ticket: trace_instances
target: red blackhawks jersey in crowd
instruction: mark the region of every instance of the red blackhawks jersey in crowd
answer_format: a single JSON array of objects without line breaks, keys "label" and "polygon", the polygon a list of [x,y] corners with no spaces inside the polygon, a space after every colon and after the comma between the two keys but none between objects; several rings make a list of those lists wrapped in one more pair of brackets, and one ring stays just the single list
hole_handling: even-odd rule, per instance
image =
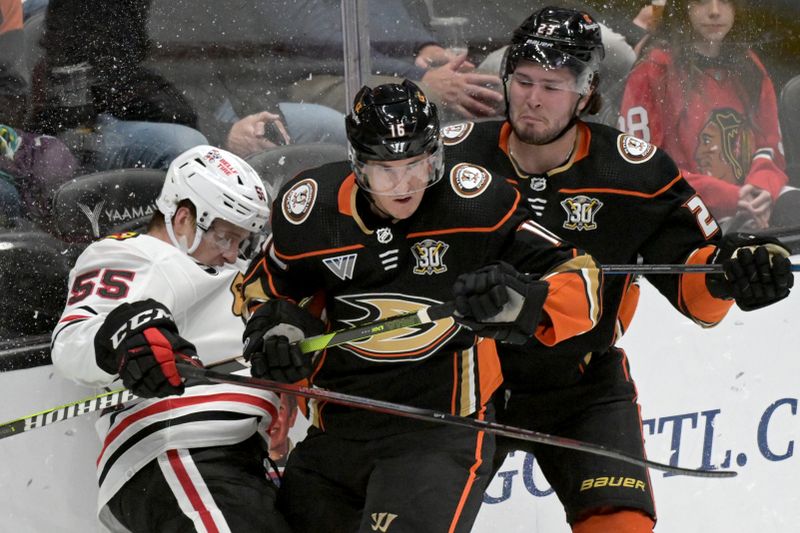
[{"label": "red blackhawks jersey in crowd", "polygon": [[669,154],[717,218],[735,215],[741,185],[749,184],[769,192],[774,201],[787,183],[774,87],[764,67],[753,52],[747,53],[761,79],[745,81],[761,88],[757,101],[748,104],[741,73],[731,74],[723,65],[707,64],[699,64],[690,77],[686,70],[675,65],[672,54],[662,49],[653,49],[629,74],[621,107],[619,123],[620,129],[658,146]]},{"label": "red blackhawks jersey in crowd", "polygon": [[[67,306],[52,336],[52,359],[60,374],[79,383],[93,387],[108,386],[118,378],[103,372],[95,362],[94,337],[108,313],[120,304],[153,298],[171,310],[180,335],[194,344],[203,363],[208,365],[240,354],[244,327],[241,317],[242,301],[239,286],[243,277],[244,262],[223,268],[202,266],[176,247],[151,236],[128,233],[105,238],[90,245],[80,256],[70,274]],[[199,385],[186,387],[184,395],[132,401],[122,409],[104,413],[96,424],[102,447],[97,463],[100,509],[135,472],[162,453],[174,449],[229,445],[243,441],[256,433],[266,437],[266,431],[277,414],[278,400],[274,393],[236,385]]]},{"label": "red blackhawks jersey in crowd", "polygon": [[[697,194],[681,176],[673,161],[656,147],[607,126],[578,122],[578,133],[573,153],[565,164],[542,175],[525,175],[509,156],[508,143],[511,127],[506,121],[456,124],[442,129],[451,158],[485,167],[514,184],[521,193],[535,220],[565,240],[588,252],[602,264],[635,264],[640,256],[646,264],[678,263],[705,264],[720,235],[718,226]],[[587,362],[606,351],[627,328],[637,305],[639,289],[631,275],[606,275],[603,284],[603,311],[600,324],[589,333],[567,340],[553,347],[530,345],[521,347],[503,346],[501,350],[505,385],[511,389],[524,390],[555,388],[577,382]],[[648,276],[649,281],[683,314],[704,326],[714,325],[724,317],[732,303],[714,298],[707,291],[703,274]]]},{"label": "red blackhawks jersey in crowd", "polygon": [[[418,211],[408,219],[394,222],[374,215],[363,192],[357,186],[349,164],[341,162],[306,171],[285,185],[275,203],[272,214],[273,234],[260,261],[254,261],[246,277],[244,289],[248,305],[270,298],[282,298],[297,302],[312,295],[322,305],[331,329],[339,329],[425,308],[453,299],[452,288],[457,276],[501,259],[525,271],[541,273],[551,283],[544,309],[546,316],[534,334],[544,343],[553,344],[594,327],[599,315],[599,274],[592,259],[566,244],[529,218],[519,192],[478,165],[448,166],[443,179],[426,190]],[[388,332],[328,349],[316,357],[313,384],[336,391],[468,416],[479,412],[502,381],[494,340],[480,339],[449,317],[427,325]],[[311,422],[330,433],[355,438],[374,438],[418,428],[425,423],[328,404],[311,403]]]}]

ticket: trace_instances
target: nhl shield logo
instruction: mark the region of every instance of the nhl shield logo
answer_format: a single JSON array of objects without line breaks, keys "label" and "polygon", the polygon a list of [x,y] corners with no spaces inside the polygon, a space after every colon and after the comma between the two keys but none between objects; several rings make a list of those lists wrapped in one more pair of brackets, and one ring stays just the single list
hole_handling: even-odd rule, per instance
[{"label": "nhl shield logo", "polygon": [[590,231],[597,228],[595,217],[598,211],[602,208],[603,203],[598,199],[582,195],[567,198],[561,202],[561,205],[567,213],[567,219],[563,225],[564,229],[582,231]]},{"label": "nhl shield logo", "polygon": [[530,187],[533,191],[540,192],[545,190],[547,185],[547,178],[544,176],[532,176],[530,179]]},{"label": "nhl shield logo", "polygon": [[392,241],[393,235],[390,228],[386,227],[381,228],[377,228],[376,233],[378,242],[382,244],[386,244]]}]

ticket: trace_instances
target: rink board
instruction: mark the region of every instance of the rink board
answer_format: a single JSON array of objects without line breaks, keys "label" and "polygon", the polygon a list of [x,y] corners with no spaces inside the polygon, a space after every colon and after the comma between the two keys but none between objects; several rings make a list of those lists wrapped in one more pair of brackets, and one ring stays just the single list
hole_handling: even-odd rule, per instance
[{"label": "rink board", "polygon": [[[651,459],[692,467],[737,469],[739,477],[719,480],[681,477],[650,471],[659,515],[658,532],[750,531],[794,532],[800,522],[800,493],[794,484],[800,473],[800,415],[797,410],[800,393],[800,297],[794,295],[777,305],[750,314],[734,309],[723,324],[707,331],[681,317],[650,285],[644,285],[638,314],[623,341],[639,391],[648,453]],[[99,447],[93,425],[96,415],[92,414],[0,440],[0,531],[53,532],[100,531],[94,519],[96,493],[93,466]],[[568,532],[561,506],[530,455],[519,453],[510,456],[487,491],[474,532]],[[88,396],[94,392],[63,381],[48,367],[0,373],[0,421],[5,421]]]}]

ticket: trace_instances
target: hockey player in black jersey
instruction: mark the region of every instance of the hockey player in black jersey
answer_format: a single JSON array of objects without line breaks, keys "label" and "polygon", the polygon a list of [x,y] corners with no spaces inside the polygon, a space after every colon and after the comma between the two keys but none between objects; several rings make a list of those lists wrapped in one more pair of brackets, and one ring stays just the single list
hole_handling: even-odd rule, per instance
[{"label": "hockey player in black jersey", "polygon": [[[734,301],[744,310],[755,309],[786,297],[793,282],[785,247],[774,239],[745,235],[721,236],[719,227],[700,198],[680,174],[670,157],[654,146],[608,127],[581,121],[580,115],[598,110],[599,96],[596,92],[598,67],[604,53],[598,24],[586,13],[548,6],[532,14],[514,33],[504,67],[507,120],[460,124],[443,129],[443,135],[452,163],[479,165],[512,182],[523,195],[534,219],[561,237],[588,251],[603,264],[648,263],[723,264],[726,274],[651,275],[648,280],[683,314],[706,328],[720,322]],[[600,444],[644,456],[636,390],[623,351],[613,345],[629,324],[637,304],[639,287],[632,276],[607,276],[603,288],[603,316],[599,325],[588,333],[546,349],[532,342],[524,346],[499,345],[504,382],[497,413],[497,421]],[[558,448],[535,445],[529,447],[564,506],[574,533],[651,532],[656,519],[649,477],[643,468]],[[499,468],[508,450],[520,449],[520,442],[500,438],[495,467]],[[609,478],[620,483],[592,483],[598,478]]]},{"label": "hockey player in black jersey", "polygon": [[[445,167],[436,108],[413,82],[361,89],[346,123],[351,150],[350,161],[330,164],[302,173],[285,186],[276,200],[272,218],[273,235],[260,259],[252,264],[243,286],[251,316],[245,332],[245,354],[252,362],[253,375],[283,381],[309,380],[315,385],[342,392],[483,419],[494,418],[490,400],[501,380],[494,339],[523,342],[531,336],[551,345],[592,328],[599,317],[599,277],[593,261],[529,219],[517,190],[478,166]],[[279,504],[296,532],[469,532],[477,513],[489,478],[494,447],[492,435],[312,401],[309,409],[313,427],[289,456],[279,494]],[[322,308],[332,329],[419,310],[454,298],[458,315],[419,327],[392,331],[330,349],[311,359],[290,342],[322,331],[322,323],[298,303],[313,296],[308,309]]]}]

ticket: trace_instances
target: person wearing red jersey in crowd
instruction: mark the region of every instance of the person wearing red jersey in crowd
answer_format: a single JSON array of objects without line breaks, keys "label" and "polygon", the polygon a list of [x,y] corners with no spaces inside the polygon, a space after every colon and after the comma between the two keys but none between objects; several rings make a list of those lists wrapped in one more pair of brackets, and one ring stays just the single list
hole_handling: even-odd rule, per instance
[{"label": "person wearing red jersey in crowd", "polygon": [[662,23],[644,47],[640,59],[630,72],[621,106],[619,124],[620,129],[658,146],[671,155],[689,182],[698,192],[715,217],[722,221],[732,216],[730,227],[767,228],[779,197],[788,183],[782,149],[775,90],[772,81],[756,53],[748,48],[743,23],[736,18],[744,16],[741,0],[682,0],[668,4]]}]

